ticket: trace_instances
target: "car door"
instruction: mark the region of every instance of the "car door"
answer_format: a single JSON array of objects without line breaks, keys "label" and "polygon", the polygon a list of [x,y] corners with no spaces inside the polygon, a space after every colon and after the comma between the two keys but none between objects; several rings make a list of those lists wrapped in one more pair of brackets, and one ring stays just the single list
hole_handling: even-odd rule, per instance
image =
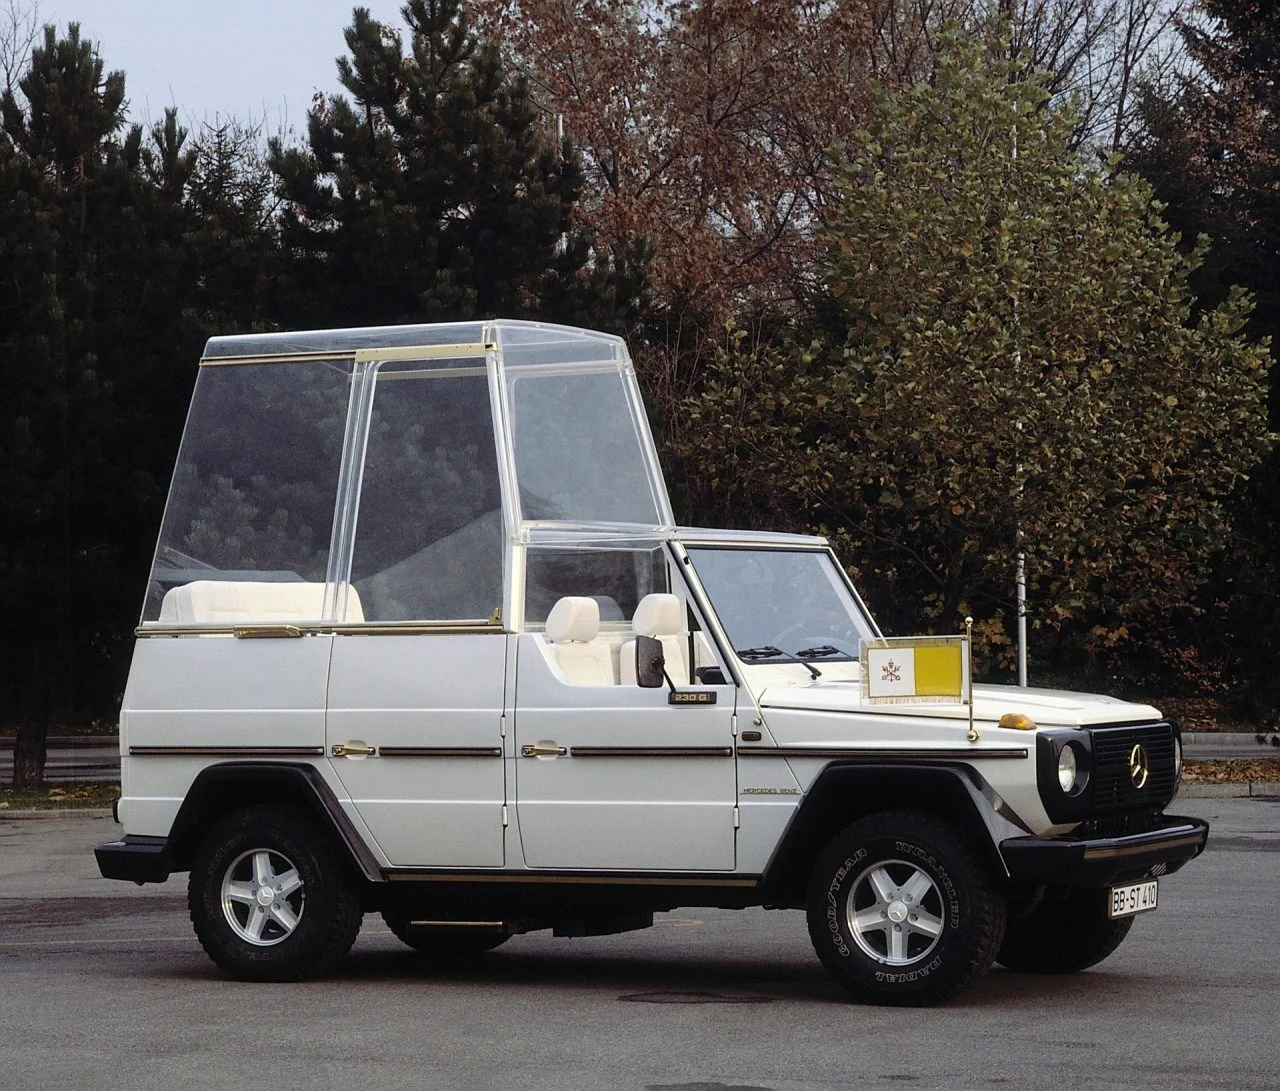
[{"label": "car door", "polygon": [[520,841],[525,863],[532,868],[683,872],[728,871],[735,867],[736,768],[733,731],[735,691],[732,685],[699,686],[697,690],[714,696],[715,704],[669,704],[669,688],[644,689],[634,685],[574,685],[558,672],[541,634],[526,633],[518,637],[514,713],[515,792]]}]

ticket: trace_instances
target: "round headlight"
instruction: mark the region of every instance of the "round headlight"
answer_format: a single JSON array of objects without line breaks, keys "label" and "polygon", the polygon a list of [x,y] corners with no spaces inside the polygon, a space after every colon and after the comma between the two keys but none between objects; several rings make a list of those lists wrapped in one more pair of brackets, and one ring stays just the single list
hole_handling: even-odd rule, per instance
[{"label": "round headlight", "polygon": [[1067,794],[1071,793],[1076,784],[1078,770],[1078,766],[1074,747],[1066,744],[1059,753],[1057,768],[1058,779],[1061,790]]},{"label": "round headlight", "polygon": [[1183,758],[1182,746],[1180,736],[1175,734],[1174,741],[1175,783],[1180,777],[1182,772]]}]

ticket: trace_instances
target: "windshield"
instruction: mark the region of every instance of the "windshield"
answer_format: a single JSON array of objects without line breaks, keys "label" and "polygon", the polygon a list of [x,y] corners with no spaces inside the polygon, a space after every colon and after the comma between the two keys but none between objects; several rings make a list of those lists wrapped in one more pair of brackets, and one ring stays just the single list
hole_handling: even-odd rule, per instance
[{"label": "windshield", "polygon": [[851,594],[831,555],[825,551],[694,547],[687,551],[737,655],[748,662],[825,661],[857,660],[860,640],[877,636],[871,621]]}]

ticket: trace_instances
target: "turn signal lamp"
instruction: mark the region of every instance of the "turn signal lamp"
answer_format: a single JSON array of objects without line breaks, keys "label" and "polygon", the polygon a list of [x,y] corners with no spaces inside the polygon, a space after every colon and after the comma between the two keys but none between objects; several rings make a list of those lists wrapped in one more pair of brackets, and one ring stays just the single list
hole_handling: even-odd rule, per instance
[{"label": "turn signal lamp", "polygon": [[1037,725],[1031,718],[1021,713],[1005,713],[999,720],[998,727],[1027,731],[1034,731]]}]

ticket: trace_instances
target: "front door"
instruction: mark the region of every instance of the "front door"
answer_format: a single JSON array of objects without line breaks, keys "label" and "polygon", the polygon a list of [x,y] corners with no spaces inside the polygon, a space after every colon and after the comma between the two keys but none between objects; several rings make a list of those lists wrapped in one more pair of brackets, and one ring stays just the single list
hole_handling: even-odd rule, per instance
[{"label": "front door", "polygon": [[515,788],[520,839],[526,865],[536,868],[617,871],[729,871],[735,867],[736,768],[733,731],[735,689],[732,685],[696,687],[716,695],[717,704],[669,705],[667,688],[644,689],[631,685],[576,685],[567,683],[552,667],[541,637],[527,633],[518,638],[514,720]]}]

